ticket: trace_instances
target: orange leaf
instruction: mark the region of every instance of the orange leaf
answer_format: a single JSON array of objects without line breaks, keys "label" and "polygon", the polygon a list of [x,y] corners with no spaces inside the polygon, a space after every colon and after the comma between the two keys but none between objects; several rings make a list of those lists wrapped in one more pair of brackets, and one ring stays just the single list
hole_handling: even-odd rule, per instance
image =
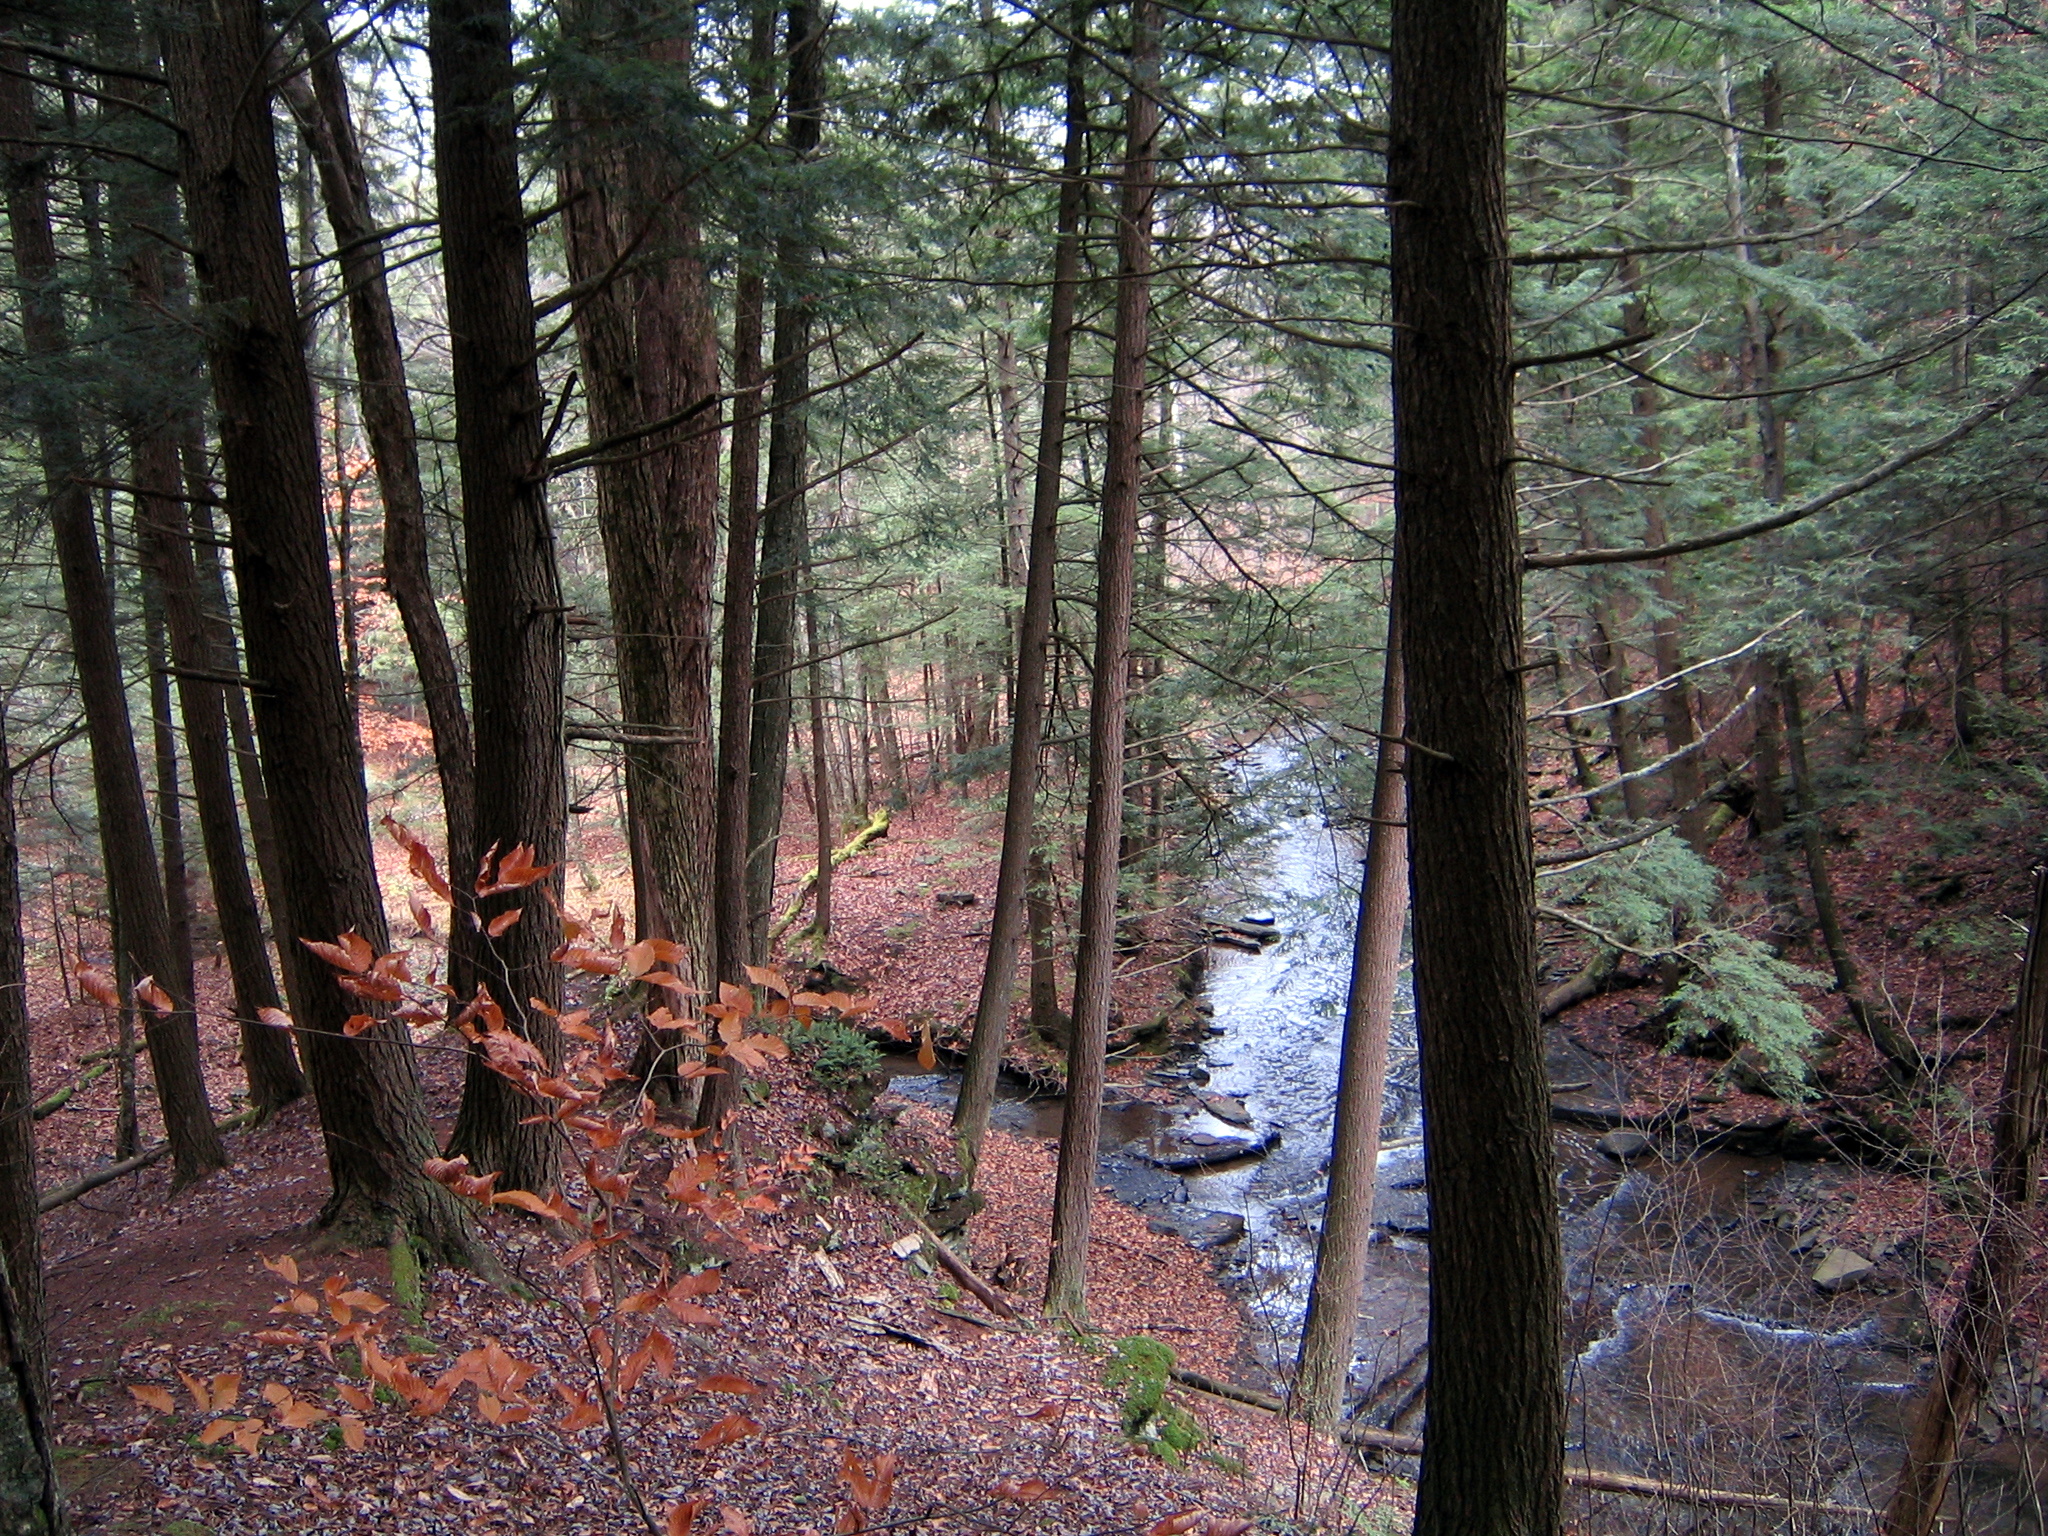
[{"label": "orange leaf", "polygon": [[1027,1478],[1007,1477],[998,1482],[991,1491],[1000,1500],[1024,1503],[1040,1501],[1055,1496],[1057,1490],[1042,1477],[1032,1476]]},{"label": "orange leaf", "polygon": [[544,1199],[526,1190],[511,1190],[492,1194],[489,1202],[494,1205],[510,1205],[543,1217],[565,1221],[572,1220],[577,1213],[560,1194]]},{"label": "orange leaf", "polygon": [[290,1031],[294,1026],[292,1018],[280,1008],[268,1006],[257,1009],[258,1020],[267,1027]]},{"label": "orange leaf", "polygon": [[744,969],[750,981],[786,998],[790,995],[791,987],[784,973],[777,968],[746,965]]},{"label": "orange leaf", "polygon": [[622,907],[615,907],[612,912],[609,935],[610,947],[616,950],[625,948],[627,930]]},{"label": "orange leaf", "polygon": [[217,1413],[224,1412],[233,1406],[240,1393],[242,1378],[240,1372],[223,1372],[214,1376],[209,1385],[210,1410]]},{"label": "orange leaf", "polygon": [[171,1393],[161,1386],[151,1385],[138,1386],[130,1385],[127,1389],[138,1402],[162,1415],[175,1413],[175,1401]]},{"label": "orange leaf", "polygon": [[[718,988],[720,1004],[726,1009],[735,1011],[742,1016],[752,1012],[753,999],[746,989],[728,982],[721,981]],[[755,968],[747,967],[750,972]]]},{"label": "orange leaf", "polygon": [[486,933],[493,938],[501,936],[520,921],[524,910],[516,908],[500,914],[486,925]]},{"label": "orange leaf", "polygon": [[281,1407],[278,1420],[288,1429],[301,1429],[326,1421],[330,1416],[328,1412],[312,1404],[294,1399]]},{"label": "orange leaf", "polygon": [[374,950],[361,936],[351,931],[339,935],[338,943],[333,944],[302,938],[301,943],[336,969],[359,975],[369,972],[376,958]]},{"label": "orange leaf", "polygon": [[349,1450],[361,1452],[366,1446],[367,1434],[363,1421],[355,1415],[342,1415],[339,1419],[339,1425],[344,1443]]},{"label": "orange leaf", "polygon": [[713,1451],[760,1432],[762,1426],[736,1411],[724,1416],[698,1436],[695,1442],[696,1449],[707,1452]]},{"label": "orange leaf", "polygon": [[231,1435],[237,1450],[247,1455],[255,1455],[267,1426],[260,1418],[243,1418]]},{"label": "orange leaf", "polygon": [[569,1405],[568,1410],[558,1427],[566,1431],[574,1431],[596,1424],[602,1420],[603,1415],[599,1404],[579,1391],[557,1383],[554,1390]]},{"label": "orange leaf", "polygon": [[424,935],[433,935],[435,928],[432,913],[417,892],[411,892],[408,898],[409,908],[417,929]]},{"label": "orange leaf", "polygon": [[179,1368],[177,1374],[193,1400],[198,1411],[203,1413],[211,1411],[211,1394],[204,1382]]},{"label": "orange leaf", "polygon": [[102,1006],[111,1009],[117,1009],[120,1005],[119,993],[114,980],[103,972],[87,964],[81,963],[74,967],[73,975],[81,987],[91,998]]},{"label": "orange leaf", "polygon": [[721,1536],[756,1536],[757,1528],[754,1522],[741,1511],[728,1507],[721,1507]]},{"label": "orange leaf", "polygon": [[276,1260],[258,1254],[267,1269],[285,1279],[288,1283],[296,1285],[299,1281],[300,1275],[295,1259],[289,1254],[280,1255]]},{"label": "orange leaf", "polygon": [[933,1043],[928,1034],[921,1043],[917,1053],[917,1060],[922,1070],[928,1073],[935,1071],[937,1060]]},{"label": "orange leaf", "polygon": [[685,1502],[679,1501],[671,1504],[666,1511],[665,1536],[690,1536],[700,1515],[708,1505],[708,1500],[696,1499]]},{"label": "orange leaf", "polygon": [[352,1383],[343,1382],[336,1385],[336,1392],[343,1402],[360,1412],[370,1412],[375,1401],[369,1391]]},{"label": "orange leaf", "polygon": [[133,988],[134,997],[159,1015],[169,1014],[175,1011],[176,1006],[170,995],[150,976],[145,976]]},{"label": "orange leaf", "polygon": [[379,1021],[373,1016],[366,1014],[353,1014],[343,1024],[343,1035],[353,1038],[374,1027]]},{"label": "orange leaf", "polygon": [[1218,1517],[1210,1519],[1203,1528],[1201,1536],[1243,1536],[1254,1528],[1256,1521],[1249,1519],[1226,1519]]},{"label": "orange leaf", "polygon": [[1194,1529],[1204,1518],[1201,1511],[1188,1511],[1162,1518],[1148,1529],[1147,1536],[1180,1536]]},{"label": "orange leaf", "polygon": [[205,1425],[199,1434],[200,1443],[205,1446],[212,1446],[236,1433],[240,1426],[239,1421],[231,1418],[217,1418]]},{"label": "orange leaf", "polygon": [[431,852],[422,840],[388,814],[380,820],[393,839],[408,851],[410,869],[444,900],[452,900],[452,892],[436,865]]},{"label": "orange leaf", "polygon": [[764,1390],[762,1386],[746,1378],[728,1372],[716,1372],[699,1379],[694,1383],[696,1390],[704,1392],[749,1395],[760,1393]]}]

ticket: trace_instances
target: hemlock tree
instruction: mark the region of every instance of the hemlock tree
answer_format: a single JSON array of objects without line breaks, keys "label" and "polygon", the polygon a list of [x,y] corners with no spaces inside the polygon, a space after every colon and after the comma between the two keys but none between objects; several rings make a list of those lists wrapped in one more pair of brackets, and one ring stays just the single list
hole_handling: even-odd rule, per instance
[{"label": "hemlock tree", "polygon": [[491,1262],[457,1198],[421,1172],[436,1150],[408,1032],[386,1020],[350,1038],[343,1026],[355,1009],[328,968],[295,939],[355,932],[381,953],[389,943],[371,848],[360,745],[340,659],[310,387],[290,275],[268,92],[256,89],[272,47],[259,0],[179,1],[162,11],[164,55],[174,108],[185,135],[184,183],[199,291],[211,317],[207,339],[248,665],[278,847],[286,931],[280,947],[324,1137],[332,1190],[320,1222],[341,1240],[383,1243],[401,1230],[428,1254],[489,1269]]},{"label": "hemlock tree", "polygon": [[1119,183],[1117,295],[1101,523],[1096,560],[1096,622],[1090,693],[1088,794],[1074,1004],[1045,1303],[1050,1316],[1085,1325],[1087,1252],[1095,1192],[1118,901],[1134,570],[1143,459],[1159,125],[1160,11],[1156,0],[1135,0],[1131,10],[1130,78],[1125,155]]},{"label": "hemlock tree", "polygon": [[[566,617],[547,506],[544,428],[518,158],[512,8],[495,0],[436,0],[429,8],[436,172],[453,371],[467,574],[467,614],[475,754],[474,856],[491,866],[528,844],[537,863],[560,866],[568,812],[562,737]],[[474,913],[488,934],[478,956],[478,980],[505,1010],[507,1021],[557,1065],[563,1038],[548,1011],[562,1002],[561,972],[552,955],[562,942],[559,866],[546,888],[479,896]],[[557,1176],[558,1142],[550,1125],[525,1123],[532,1102],[475,1053],[471,1056],[449,1155],[467,1155],[476,1169],[503,1173],[503,1187],[548,1190]]]},{"label": "hemlock tree", "polygon": [[1406,680],[1414,951],[1431,1215],[1429,1412],[1415,1524],[1419,1536],[1542,1536],[1560,1530],[1564,1417],[1561,1347],[1562,1270],[1549,1099],[1535,989],[1534,876],[1527,792],[1505,194],[1506,0],[1394,0],[1388,177],[1392,220],[1393,383],[1401,641]]}]

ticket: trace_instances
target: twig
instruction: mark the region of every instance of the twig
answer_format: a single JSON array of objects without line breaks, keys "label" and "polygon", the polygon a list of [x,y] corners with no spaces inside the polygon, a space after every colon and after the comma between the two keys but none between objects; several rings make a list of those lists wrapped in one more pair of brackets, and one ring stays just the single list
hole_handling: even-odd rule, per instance
[{"label": "twig", "polygon": [[947,1246],[919,1215],[904,1206],[904,1215],[911,1220],[942,1267],[971,1294],[1002,1319],[1030,1331],[1031,1324]]}]

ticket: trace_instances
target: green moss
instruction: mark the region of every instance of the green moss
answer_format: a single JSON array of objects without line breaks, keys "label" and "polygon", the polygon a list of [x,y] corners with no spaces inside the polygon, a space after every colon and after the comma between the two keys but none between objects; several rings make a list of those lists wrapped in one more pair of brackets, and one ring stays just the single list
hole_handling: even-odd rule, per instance
[{"label": "green moss", "polygon": [[1118,1339],[1104,1373],[1104,1385],[1123,1394],[1120,1412],[1124,1431],[1135,1443],[1149,1448],[1170,1464],[1177,1466],[1202,1440],[1201,1426],[1187,1410],[1167,1396],[1176,1360],[1173,1349],[1159,1341],[1139,1334]]},{"label": "green moss", "polygon": [[424,1274],[419,1259],[404,1229],[400,1227],[394,1230],[388,1251],[393,1300],[407,1320],[417,1327],[423,1321],[425,1308]]}]

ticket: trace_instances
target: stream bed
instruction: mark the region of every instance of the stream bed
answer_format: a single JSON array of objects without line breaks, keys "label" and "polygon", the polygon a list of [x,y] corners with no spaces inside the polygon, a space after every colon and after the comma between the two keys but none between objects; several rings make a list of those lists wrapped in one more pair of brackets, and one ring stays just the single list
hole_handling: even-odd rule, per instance
[{"label": "stream bed", "polygon": [[[1596,1123],[1629,1096],[1616,1071],[1551,1030],[1548,1062],[1559,1105],[1581,1124],[1558,1124],[1559,1197],[1567,1275],[1568,1458],[1577,1464],[1685,1483],[1869,1508],[1889,1493],[1914,1397],[1932,1362],[1923,1296],[1938,1288],[1909,1232],[1838,1290],[1816,1285],[1815,1272],[1831,1256],[1826,1213],[1851,1174],[1838,1164],[1700,1151],[1662,1136],[1618,1159]],[[1313,1273],[1362,853],[1282,743],[1265,742],[1242,754],[1237,815],[1249,834],[1221,856],[1211,912],[1225,929],[1254,936],[1257,953],[1212,949],[1203,998],[1213,1022],[1198,1055],[1166,1059],[1146,1080],[1182,1092],[1178,1107],[1110,1098],[1103,1111],[1102,1184],[1211,1253],[1250,1317],[1253,1346],[1275,1382],[1285,1379]],[[1352,1422],[1419,1433],[1427,1371],[1428,1198],[1412,1009],[1404,976],[1391,1051],[1372,1252],[1351,1380]],[[2048,1418],[2040,1383],[2007,1384],[1965,1445],[1955,1484],[1969,1532],[2040,1533],[2048,1462],[2037,1444]],[[1857,1532],[1869,1521],[1808,1511],[1782,1517],[1575,1493],[1574,1514],[1584,1532]],[[1061,1104],[1007,1090],[995,1123],[1027,1135],[1057,1139]],[[956,1080],[946,1075],[895,1077],[893,1093],[949,1106]]]}]

